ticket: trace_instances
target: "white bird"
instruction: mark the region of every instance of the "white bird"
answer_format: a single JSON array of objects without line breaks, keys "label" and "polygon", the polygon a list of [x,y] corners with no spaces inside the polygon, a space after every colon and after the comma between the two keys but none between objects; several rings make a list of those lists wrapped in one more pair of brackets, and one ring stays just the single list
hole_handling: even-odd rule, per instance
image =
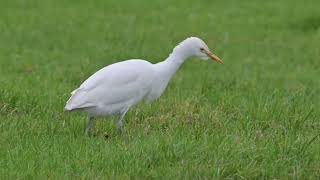
[{"label": "white bird", "polygon": [[190,57],[195,56],[205,60],[209,58],[223,64],[219,57],[211,53],[207,45],[200,39],[196,37],[191,37],[186,39],[174,48],[171,54],[164,61],[154,64],[144,60],[136,59],[127,60],[109,65],[101,69],[95,73],[80,85],[80,87],[73,91],[70,98],[67,102],[64,109],[66,111],[81,110],[87,113],[88,119],[85,131],[86,136],[88,134],[93,125],[94,118],[104,116],[119,115],[116,126],[120,134],[122,131],[123,118],[128,110],[142,100],[149,102],[160,97],[166,88],[170,79],[184,62]]}]

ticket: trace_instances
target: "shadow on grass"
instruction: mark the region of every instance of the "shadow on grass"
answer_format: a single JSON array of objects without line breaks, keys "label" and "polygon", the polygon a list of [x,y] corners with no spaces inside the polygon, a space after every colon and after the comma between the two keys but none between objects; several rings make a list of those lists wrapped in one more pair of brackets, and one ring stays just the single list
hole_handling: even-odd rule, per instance
[{"label": "shadow on grass", "polygon": [[314,32],[320,29],[320,15],[314,15],[316,16],[311,16],[305,17],[296,21],[290,23],[290,28],[296,29],[303,32],[309,32],[307,33]]}]

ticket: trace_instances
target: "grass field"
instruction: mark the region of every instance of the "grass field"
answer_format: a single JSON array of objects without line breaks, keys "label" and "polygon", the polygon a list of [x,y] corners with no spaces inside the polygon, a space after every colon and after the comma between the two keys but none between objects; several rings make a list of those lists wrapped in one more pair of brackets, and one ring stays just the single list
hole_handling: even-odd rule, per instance
[{"label": "grass field", "polygon": [[[320,178],[320,26],[320,0],[240,1],[236,0],[214,1],[169,0],[139,1],[98,0],[94,1],[76,0],[65,1],[41,0],[1,0],[0,8],[0,179],[69,178],[147,178],[168,179],[177,178],[200,179],[225,178],[316,179]],[[97,120],[92,137],[84,137],[85,114],[62,112],[70,92],[95,71],[111,63],[126,59],[137,58],[147,59],[155,63],[166,58],[174,46],[190,35],[201,37],[226,64],[222,65],[208,61],[201,61],[195,58],[186,62],[171,81],[164,95],[153,104],[141,104],[130,110],[125,119],[124,127],[129,137],[128,145],[118,136],[113,120]]]}]

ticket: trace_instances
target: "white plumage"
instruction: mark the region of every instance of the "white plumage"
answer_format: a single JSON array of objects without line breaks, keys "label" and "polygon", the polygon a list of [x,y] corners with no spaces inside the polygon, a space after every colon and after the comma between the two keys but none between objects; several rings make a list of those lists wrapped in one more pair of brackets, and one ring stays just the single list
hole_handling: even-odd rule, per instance
[{"label": "white plumage", "polygon": [[80,110],[87,112],[88,116],[88,122],[86,128],[85,133],[88,134],[93,124],[93,117],[103,116],[119,115],[119,119],[116,124],[119,132],[122,132],[122,120],[127,110],[142,100],[151,101],[157,99],[164,91],[171,77],[188,57],[195,56],[205,60],[210,58],[221,63],[223,62],[218,57],[211,53],[208,47],[201,39],[194,37],[190,37],[185,40],[175,47],[173,51],[167,59],[157,64],[152,64],[147,61],[136,59],[128,60],[109,65],[103,68],[94,74],[81,84],[81,86],[72,92],[69,100],[68,100],[64,109],[67,111]]}]

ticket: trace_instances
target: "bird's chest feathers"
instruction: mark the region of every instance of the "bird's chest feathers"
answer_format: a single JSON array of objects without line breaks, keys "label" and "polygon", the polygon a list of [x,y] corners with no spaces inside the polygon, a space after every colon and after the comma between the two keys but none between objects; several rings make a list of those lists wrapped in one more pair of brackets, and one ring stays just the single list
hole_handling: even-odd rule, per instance
[{"label": "bird's chest feathers", "polygon": [[148,94],[146,98],[148,102],[149,101],[152,101],[158,98],[162,95],[166,88],[168,84],[169,80],[170,79],[164,78],[158,78],[153,82],[153,86],[151,90]]},{"label": "bird's chest feathers", "polygon": [[170,59],[159,63],[155,65],[154,72],[154,78],[152,83],[152,87],[146,98],[148,102],[156,99],[161,96],[161,95],[165,90],[171,78],[178,69],[182,63],[176,62]]}]

